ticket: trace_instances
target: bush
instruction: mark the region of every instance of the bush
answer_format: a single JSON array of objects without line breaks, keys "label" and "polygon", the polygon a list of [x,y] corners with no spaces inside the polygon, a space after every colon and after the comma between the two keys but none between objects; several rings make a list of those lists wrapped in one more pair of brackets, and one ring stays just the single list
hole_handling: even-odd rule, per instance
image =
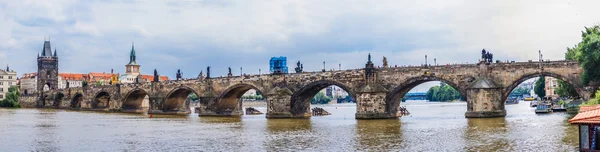
[{"label": "bush", "polygon": [[1,100],[0,101],[0,107],[6,107],[15,108],[19,108],[20,106],[18,99],[20,94],[17,87],[15,86],[11,86],[8,90],[8,91],[5,95],[5,99]]},{"label": "bush", "polygon": [[600,90],[598,90],[595,94],[595,98],[589,100],[589,101],[582,104],[580,105],[583,106],[589,106],[598,105],[600,102]]}]

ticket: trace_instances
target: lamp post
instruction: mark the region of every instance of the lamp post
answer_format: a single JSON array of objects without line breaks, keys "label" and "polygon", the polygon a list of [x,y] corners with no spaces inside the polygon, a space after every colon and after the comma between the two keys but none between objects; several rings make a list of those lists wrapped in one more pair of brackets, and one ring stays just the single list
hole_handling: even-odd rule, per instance
[{"label": "lamp post", "polygon": [[427,66],[427,55],[425,55],[425,66]]},{"label": "lamp post", "polygon": [[243,71],[241,66],[240,68],[240,73],[241,71],[240,76],[243,76]]},{"label": "lamp post", "polygon": [[339,70],[341,70],[341,62],[339,65]]},{"label": "lamp post", "polygon": [[435,57],[434,60],[434,65],[437,65],[437,62]]},{"label": "lamp post", "polygon": [[325,72],[326,71],[325,66],[325,61],[323,61],[323,68],[322,72]]},{"label": "lamp post", "polygon": [[259,69],[259,75],[261,75],[261,69]]}]

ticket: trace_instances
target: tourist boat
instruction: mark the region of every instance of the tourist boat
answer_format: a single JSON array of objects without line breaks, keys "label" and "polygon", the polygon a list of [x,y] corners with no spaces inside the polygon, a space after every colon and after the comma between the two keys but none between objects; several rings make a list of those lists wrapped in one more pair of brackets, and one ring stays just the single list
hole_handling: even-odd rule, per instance
[{"label": "tourist boat", "polygon": [[537,101],[534,101],[530,102],[530,107],[537,107],[538,104]]},{"label": "tourist boat", "polygon": [[509,98],[507,99],[505,104],[508,104],[506,105],[511,104],[518,104],[519,102],[518,98],[510,97],[512,98]]},{"label": "tourist boat", "polygon": [[535,110],[536,115],[537,114],[541,114],[548,113],[552,112],[552,110],[549,105],[545,104],[538,104]]}]

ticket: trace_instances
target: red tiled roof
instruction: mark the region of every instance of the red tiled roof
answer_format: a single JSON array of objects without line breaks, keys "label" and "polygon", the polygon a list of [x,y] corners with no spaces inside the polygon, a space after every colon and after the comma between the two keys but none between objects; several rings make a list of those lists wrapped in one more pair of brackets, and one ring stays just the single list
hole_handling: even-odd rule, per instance
[{"label": "red tiled roof", "polygon": [[[143,79],[146,81],[153,81],[154,77],[153,75],[140,75],[142,76],[142,80]],[[167,76],[160,76],[159,78],[160,80],[158,81],[165,81],[169,80]]]},{"label": "red tiled roof", "polygon": [[596,109],[594,110],[583,112],[581,112],[571,119],[568,121],[572,124],[600,124],[600,109]]},{"label": "red tiled roof", "polygon": [[594,110],[599,109],[600,109],[600,105],[596,105],[594,106],[580,106],[580,110],[578,111],[583,112]]},{"label": "red tiled roof", "polygon": [[59,74],[62,78],[64,80],[79,80],[77,81],[85,80],[85,77],[84,76],[88,74],[84,74],[70,73],[59,73]]}]

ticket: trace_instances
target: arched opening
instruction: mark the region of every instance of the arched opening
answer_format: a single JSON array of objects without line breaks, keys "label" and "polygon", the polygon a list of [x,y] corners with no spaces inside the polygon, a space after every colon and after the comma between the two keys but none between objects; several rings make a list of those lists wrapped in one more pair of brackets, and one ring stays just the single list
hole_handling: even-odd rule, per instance
[{"label": "arched opening", "polygon": [[190,111],[190,103],[194,102],[198,102],[198,96],[196,92],[191,89],[186,87],[182,87],[173,90],[167,96],[164,103],[163,102],[162,108],[163,112],[185,112]]},{"label": "arched opening", "polygon": [[[553,111],[562,111],[579,106],[582,102],[581,98],[583,89],[578,80],[570,80],[558,74],[543,72],[545,73],[536,73],[525,75],[515,81],[503,92],[502,101],[505,101],[505,105],[516,105],[520,107],[523,106],[536,107],[536,112],[544,113],[542,108],[550,108]],[[514,114],[515,111],[510,110],[515,107],[507,106],[507,114]],[[538,105],[542,105],[546,105],[543,107],[538,107]],[[552,111],[547,110],[546,112]]]},{"label": "arched opening", "polygon": [[319,105],[341,103],[355,103],[356,96],[348,87],[338,82],[332,81],[328,81],[324,80],[311,83],[296,91],[292,95],[290,106],[290,111],[293,116],[302,117],[307,117],[312,115],[310,107],[312,103],[314,105]]},{"label": "arched opening", "polygon": [[47,91],[51,89],[50,86],[49,82],[48,84],[47,82],[43,87],[43,91]]},{"label": "arched opening", "polygon": [[56,108],[60,108],[62,101],[65,95],[62,93],[57,93],[56,95],[55,93],[53,106]]},{"label": "arched opening", "polygon": [[80,93],[78,93],[72,98],[71,105],[70,107],[76,109],[82,108],[81,107],[81,103],[83,100],[83,95]]},{"label": "arched opening", "polygon": [[[424,76],[410,79],[396,87],[395,89],[390,91],[386,100],[386,112],[390,114],[407,114],[406,110],[412,114],[424,116],[435,113],[421,113],[425,111],[430,111],[426,108],[437,108],[437,106],[433,106],[430,104],[442,104],[454,101],[463,101],[461,102],[453,102],[462,107],[465,103],[466,92],[463,90],[456,84],[450,81],[433,76]],[[468,105],[467,108],[463,108],[460,110],[451,109],[457,115],[462,115],[467,111]]]},{"label": "arched opening", "polygon": [[[251,95],[253,99],[259,102],[265,102],[265,97],[261,95],[264,93],[254,86],[249,84],[239,84],[231,87],[224,91],[219,97],[217,103],[217,114],[223,114],[242,115],[244,112],[243,105],[243,101],[249,101],[248,99]],[[260,106],[252,104],[251,106]],[[267,111],[263,111],[260,113],[264,113]],[[249,91],[253,89],[255,91]],[[256,114],[261,114],[259,113],[253,113]],[[266,103],[265,108],[266,110]],[[261,109],[263,108],[258,108]]]},{"label": "arched opening", "polygon": [[135,89],[137,90],[132,91],[126,96],[124,102],[123,100],[122,109],[125,110],[147,110],[148,107],[149,109],[149,99],[148,95],[146,91],[139,89]]},{"label": "arched opening", "polygon": [[99,92],[95,97],[92,103],[92,108],[95,109],[104,109],[109,108],[110,100],[110,94],[106,92]]}]

